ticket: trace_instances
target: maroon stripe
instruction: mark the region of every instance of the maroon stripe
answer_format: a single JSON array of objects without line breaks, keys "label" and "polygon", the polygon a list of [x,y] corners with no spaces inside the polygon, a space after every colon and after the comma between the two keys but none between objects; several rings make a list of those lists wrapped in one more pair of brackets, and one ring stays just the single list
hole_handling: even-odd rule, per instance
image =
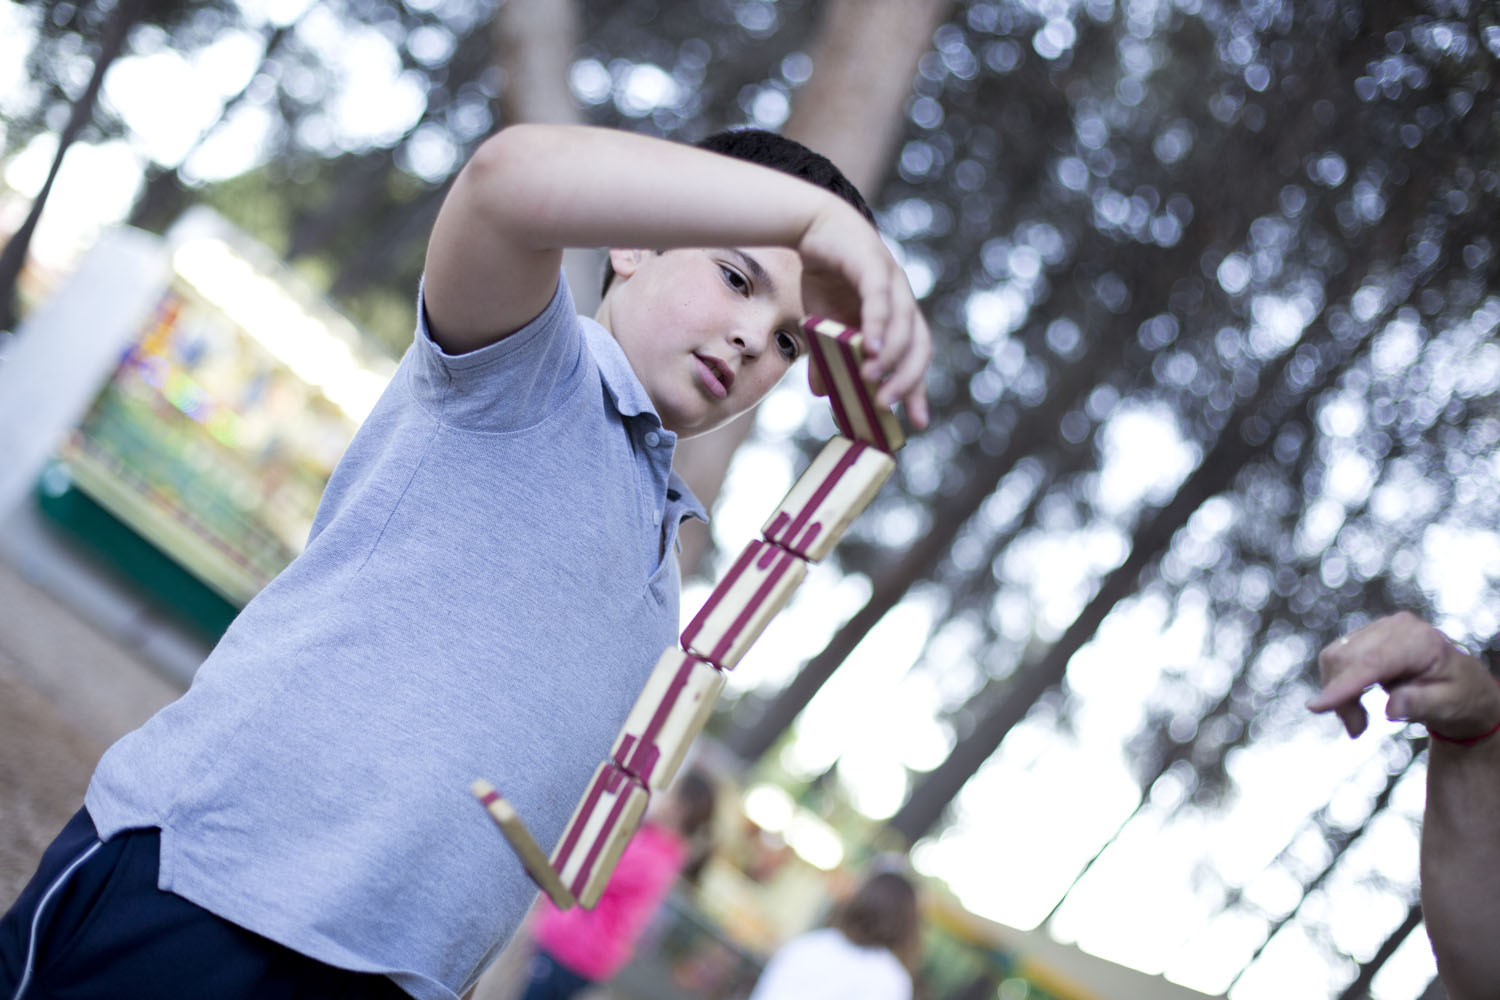
[{"label": "maroon stripe", "polygon": [[633,769],[628,771],[644,783],[648,783],[655,767],[662,757],[659,745],[642,743],[639,747],[635,760],[630,763]]},{"label": "maroon stripe", "polygon": [[590,847],[587,853],[571,888],[575,897],[582,897],[591,872],[603,847],[612,831],[618,826],[620,817],[628,804],[630,797],[628,787],[618,794],[610,813]]},{"label": "maroon stripe", "polygon": [[[810,519],[818,506],[825,500],[847,471],[855,464],[867,445],[859,441],[852,441],[851,446],[837,462],[833,468],[815,490],[787,527],[785,544],[791,541]],[[816,530],[807,540],[803,547],[816,535]]]},{"label": "maroon stripe", "polygon": [[570,824],[563,841],[556,852],[554,866],[560,872],[564,868],[595,806],[602,795],[604,788],[604,781],[610,769],[606,768],[593,781],[582,804],[577,812],[578,822]]},{"label": "maroon stripe", "polygon": [[628,764],[632,749],[636,743],[636,737],[632,734],[623,734],[618,751],[612,755],[612,759],[622,766],[628,766]]},{"label": "maroon stripe", "polygon": [[481,803],[487,807],[494,802],[501,798],[497,790],[492,789],[480,798]]},{"label": "maroon stripe", "polygon": [[810,321],[806,325],[809,335],[809,345],[813,363],[817,369],[827,391],[835,422],[844,436],[854,437],[849,415],[846,410],[831,369],[829,360],[825,355],[823,344],[820,338],[827,335],[818,334],[814,328],[816,324]]},{"label": "maroon stripe", "polygon": [[757,543],[752,542],[743,551],[735,563],[715,587],[696,616],[692,620],[681,636],[681,643],[684,648],[690,647],[697,635],[702,631],[714,609],[721,603],[754,558]]},{"label": "maroon stripe", "polygon": [[724,634],[709,658],[716,662],[724,657],[734,640],[743,629],[759,606],[763,604],[782,576],[786,573],[793,560],[797,558],[794,554],[769,542],[751,544],[763,544],[770,549],[781,552],[785,558],[773,569],[768,573],[766,578],[757,589],[751,601],[746,603]]},{"label": "maroon stripe", "polygon": [[656,738],[674,708],[690,677],[695,657],[684,654],[683,663],[674,676],[651,718],[642,733],[633,759],[615,758],[643,782],[648,782],[656,764],[661,758],[660,748],[656,743]]},{"label": "maroon stripe", "polygon": [[670,714],[682,692],[686,687],[693,668],[693,657],[685,656],[683,663],[669,684],[668,688],[641,737],[643,743],[654,741]]},{"label": "maroon stripe", "polygon": [[841,335],[839,339],[840,347],[852,375],[853,391],[857,402],[870,428],[870,432],[874,444],[883,451],[891,451],[890,443],[880,423],[878,414],[873,399],[869,394],[859,370],[858,361],[851,341],[855,331],[847,331],[845,335]]}]

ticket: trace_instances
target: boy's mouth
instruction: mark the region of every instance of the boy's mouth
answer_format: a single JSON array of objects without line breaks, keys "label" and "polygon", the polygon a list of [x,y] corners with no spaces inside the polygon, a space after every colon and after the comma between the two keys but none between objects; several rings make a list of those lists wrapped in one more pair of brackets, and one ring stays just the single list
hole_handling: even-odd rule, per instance
[{"label": "boy's mouth", "polygon": [[732,386],[735,376],[733,371],[727,363],[711,355],[693,354],[698,364],[700,378],[714,396],[721,399],[726,398]]}]

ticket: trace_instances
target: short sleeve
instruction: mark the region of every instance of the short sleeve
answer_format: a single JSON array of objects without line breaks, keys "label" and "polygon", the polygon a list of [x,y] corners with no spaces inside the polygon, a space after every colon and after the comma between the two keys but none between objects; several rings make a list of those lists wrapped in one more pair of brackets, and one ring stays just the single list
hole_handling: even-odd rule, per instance
[{"label": "short sleeve", "polygon": [[564,277],[560,273],[555,293],[541,313],[522,328],[499,341],[463,354],[449,354],[434,341],[425,309],[425,294],[419,289],[415,340],[402,362],[408,387],[419,404],[444,424],[481,432],[505,432],[525,429],[545,419],[582,386],[590,371],[580,322]]}]

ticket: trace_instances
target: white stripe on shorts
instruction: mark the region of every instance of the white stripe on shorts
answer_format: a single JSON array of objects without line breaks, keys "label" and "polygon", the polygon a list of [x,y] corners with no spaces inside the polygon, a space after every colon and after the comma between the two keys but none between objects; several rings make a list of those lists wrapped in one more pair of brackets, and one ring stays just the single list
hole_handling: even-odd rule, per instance
[{"label": "white stripe on shorts", "polygon": [[74,871],[102,846],[102,842],[97,841],[70,863],[66,869],[49,885],[36,907],[33,915],[23,973],[11,1000],[22,1000],[33,972],[36,956],[36,942],[44,909],[54,894],[59,890]]}]

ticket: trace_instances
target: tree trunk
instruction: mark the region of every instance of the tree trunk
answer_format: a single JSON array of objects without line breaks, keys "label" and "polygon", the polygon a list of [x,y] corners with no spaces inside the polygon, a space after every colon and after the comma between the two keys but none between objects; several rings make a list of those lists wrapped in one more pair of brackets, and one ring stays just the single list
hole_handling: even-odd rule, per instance
[{"label": "tree trunk", "polygon": [[[865,195],[873,200],[883,179],[904,125],[903,113],[918,60],[930,47],[932,34],[951,6],[951,0],[834,0],[828,5],[813,52],[813,75],[798,92],[783,133],[831,159]],[[754,427],[754,409],[712,433],[680,443],[676,454],[675,467],[706,507],[712,510],[735,452]],[[694,522],[683,525],[681,564],[684,577],[699,571],[711,540],[707,526]]]},{"label": "tree trunk", "polygon": [[73,104],[69,119],[59,135],[57,149],[43,185],[33,201],[27,216],[0,253],[0,330],[13,328],[16,318],[14,310],[16,286],[28,254],[30,243],[67,151],[92,119],[103,80],[108,70],[123,50],[129,32],[144,12],[145,0],[120,0],[104,29],[90,79],[83,93]]},{"label": "tree trunk", "polygon": [[1415,903],[1410,906],[1407,916],[1385,941],[1370,960],[1361,964],[1357,977],[1344,992],[1340,994],[1339,1000],[1369,1000],[1369,989],[1374,977],[1400,946],[1422,921],[1421,905]]},{"label": "tree trunk", "polygon": [[[490,28],[495,63],[502,73],[497,118],[501,124],[525,122],[579,124],[585,121],[569,87],[570,71],[580,35],[580,18],[576,0],[506,0],[498,5]],[[601,250],[575,247],[564,252],[563,268],[578,311],[587,314],[597,309],[604,264]]]},{"label": "tree trunk", "polygon": [[583,120],[569,87],[570,70],[579,35],[579,18],[575,0],[504,0],[497,6],[491,28],[494,62],[503,74],[498,100],[501,121],[576,124]]}]

